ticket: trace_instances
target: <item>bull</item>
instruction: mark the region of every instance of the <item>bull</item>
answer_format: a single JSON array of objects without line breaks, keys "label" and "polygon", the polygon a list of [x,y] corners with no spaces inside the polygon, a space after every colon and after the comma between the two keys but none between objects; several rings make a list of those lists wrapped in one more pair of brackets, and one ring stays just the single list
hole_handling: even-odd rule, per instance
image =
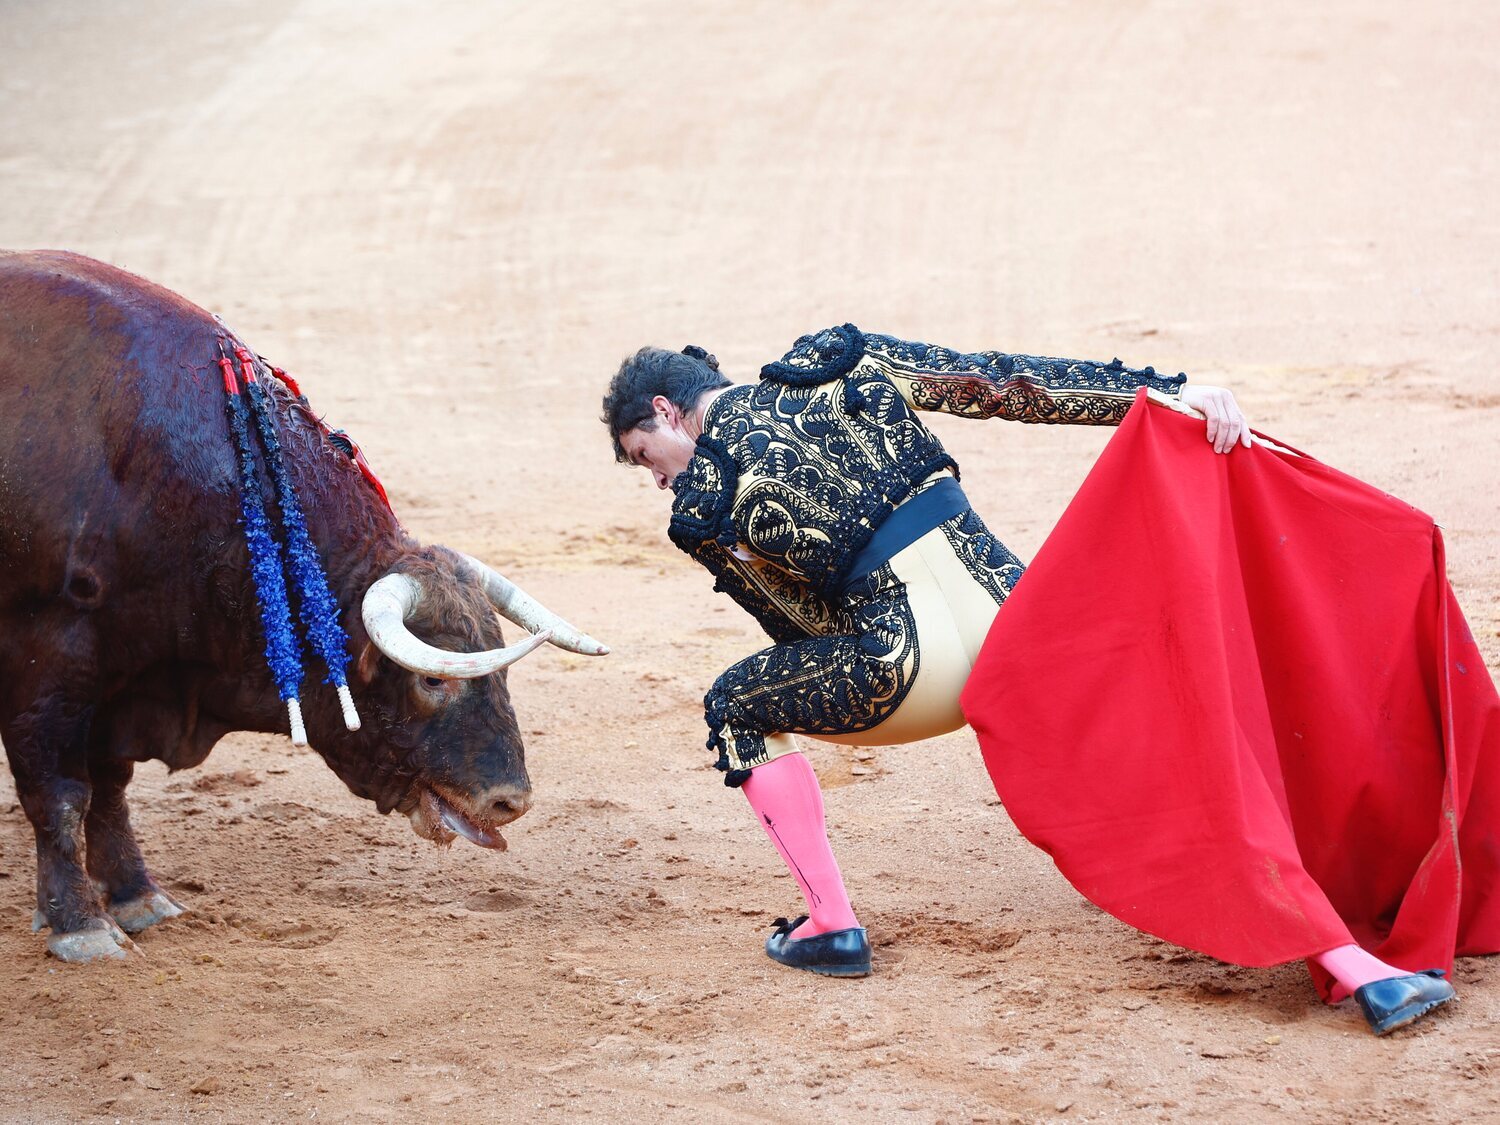
[{"label": "bull", "polygon": [[[235,454],[214,361],[227,331],[210,314],[170,291],[100,262],[65,252],[0,252],[0,735],[37,848],[36,930],[48,927],[47,949],[67,962],[126,956],[134,934],[185,909],[152,878],[132,831],[125,794],[136,762],[161,760],[173,771],[198,765],[230,731],[279,732],[287,720],[266,660],[240,510]],[[476,559],[410,538],[377,492],[300,396],[258,363],[292,483],[299,493],[350,643],[349,681],[365,721],[347,731],[331,689],[313,689],[303,699],[309,742],[353,793],[409,817],[417,835],[444,845],[461,836],[483,847],[504,848],[500,827],[525,813],[533,797],[505,668],[548,635],[553,644],[593,656],[608,651]],[[507,647],[495,611],[537,635]]]}]

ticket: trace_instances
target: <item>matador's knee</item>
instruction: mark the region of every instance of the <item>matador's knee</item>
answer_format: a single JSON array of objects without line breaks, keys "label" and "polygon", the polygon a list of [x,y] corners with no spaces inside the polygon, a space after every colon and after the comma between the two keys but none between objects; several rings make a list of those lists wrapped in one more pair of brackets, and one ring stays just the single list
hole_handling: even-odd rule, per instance
[{"label": "matador's knee", "polygon": [[723,675],[705,696],[704,705],[709,735],[705,746],[718,754],[714,767],[725,773],[725,785],[734,788],[742,787],[752,769],[786,754],[799,751],[796,741],[789,733],[757,731],[752,716],[735,705],[733,693],[724,683]]}]

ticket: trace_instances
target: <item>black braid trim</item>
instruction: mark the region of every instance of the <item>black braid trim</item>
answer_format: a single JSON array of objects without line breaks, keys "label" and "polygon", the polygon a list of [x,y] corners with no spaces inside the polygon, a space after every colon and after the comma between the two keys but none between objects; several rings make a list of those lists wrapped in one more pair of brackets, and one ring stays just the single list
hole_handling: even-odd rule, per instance
[{"label": "black braid trim", "polygon": [[721,441],[705,433],[698,437],[695,455],[704,457],[716,468],[719,479],[713,488],[700,488],[691,483],[686,472],[677,479],[684,482],[679,486],[675,483],[676,499],[668,530],[669,537],[681,549],[690,554],[705,541],[713,539],[732,549],[738,540],[732,520],[733,501],[738,485],[738,468],[727,446]]},{"label": "black braid trim", "polygon": [[800,387],[816,385],[844,376],[855,368],[864,354],[864,335],[852,324],[844,324],[813,334],[801,337],[781,360],[763,365],[760,374],[762,379]]}]

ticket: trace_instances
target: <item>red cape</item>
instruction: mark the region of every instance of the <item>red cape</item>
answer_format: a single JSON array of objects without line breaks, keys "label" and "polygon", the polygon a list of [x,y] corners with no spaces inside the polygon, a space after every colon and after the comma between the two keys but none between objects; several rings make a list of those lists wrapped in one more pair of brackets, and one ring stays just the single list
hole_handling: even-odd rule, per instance
[{"label": "red cape", "polygon": [[1353,941],[1408,971],[1451,966],[1454,956],[1500,950],[1500,700],[1446,580],[1441,534],[1428,515],[1313,459],[1256,447],[1216,456],[1204,440],[1203,423],[1146,403],[1142,394],[996,619],[962,698],[996,788],[1014,822],[1088,899],[1134,927],[1232,963],[1270,966]]}]

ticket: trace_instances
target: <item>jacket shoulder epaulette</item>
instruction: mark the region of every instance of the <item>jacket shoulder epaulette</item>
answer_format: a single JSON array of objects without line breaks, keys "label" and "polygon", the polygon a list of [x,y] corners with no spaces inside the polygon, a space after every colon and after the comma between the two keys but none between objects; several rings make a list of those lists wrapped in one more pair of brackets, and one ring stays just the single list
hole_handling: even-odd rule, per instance
[{"label": "jacket shoulder epaulette", "polygon": [[852,371],[864,354],[865,343],[863,334],[852,324],[845,324],[801,337],[781,359],[763,366],[760,373],[762,380],[771,380],[792,386],[811,386],[838,379]]}]

